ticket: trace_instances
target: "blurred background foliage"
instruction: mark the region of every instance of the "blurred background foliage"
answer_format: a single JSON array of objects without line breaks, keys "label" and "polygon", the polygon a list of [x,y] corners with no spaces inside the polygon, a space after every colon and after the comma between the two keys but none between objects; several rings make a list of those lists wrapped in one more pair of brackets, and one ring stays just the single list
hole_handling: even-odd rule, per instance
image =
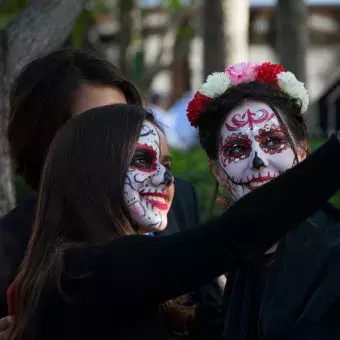
[{"label": "blurred background foliage", "polygon": [[[192,183],[196,190],[197,190],[200,203],[200,211],[203,219],[209,218],[215,185],[215,181],[209,171],[207,158],[205,152],[198,146],[184,152],[177,150],[171,150],[171,154],[173,159],[173,174],[178,177],[187,180]],[[21,178],[17,176],[15,182],[17,198],[19,204],[29,195],[30,190]],[[311,149],[314,150],[324,142],[320,139],[314,139],[310,141]],[[332,204],[340,208],[340,192],[330,200]],[[216,214],[220,211],[215,205],[214,213]]]},{"label": "blurred background foliage", "polygon": [[[292,0],[263,1],[247,0],[144,0],[143,3],[152,2],[153,6],[141,5],[142,0],[86,0],[82,13],[75,22],[64,46],[75,46],[94,51],[118,66],[139,88],[144,97],[162,112],[177,119],[177,125],[172,125],[172,131],[179,132],[187,122],[185,116],[185,105],[175,105],[197,88],[204,78],[213,71],[220,70],[236,60],[246,60],[251,57],[255,61],[264,60],[279,61],[288,69],[294,72],[300,80],[306,80],[306,72],[313,76],[310,81],[311,93],[314,103],[321,92],[316,95],[315,89],[326,89],[330,75],[338,65],[327,60],[321,62],[320,55],[332,50],[335,62],[339,60],[340,16],[340,5],[326,5],[324,0],[316,1]],[[209,171],[206,155],[197,144],[188,148],[183,148],[183,140],[172,140],[168,134],[169,144],[172,145],[173,171],[174,175],[190,181],[198,191],[202,217],[207,218],[210,214],[215,184]],[[0,31],[28,6],[40,2],[28,0],[0,0],[1,5],[0,20]],[[20,177],[15,177],[15,188],[17,203],[20,204],[30,192]],[[312,130],[311,148],[316,149],[323,141],[315,138],[319,133],[319,121],[315,118],[309,126]],[[339,23],[332,31],[324,31],[325,23]],[[331,201],[340,208],[340,195],[335,195]],[[312,61],[309,68],[305,67],[307,55],[307,50]],[[328,69],[318,70],[319,65],[329,65]],[[318,117],[314,111],[312,104],[310,117]],[[289,51],[299,51],[292,59]],[[153,94],[158,94],[159,100],[151,100]],[[266,6],[259,3],[274,3]],[[310,39],[310,47],[305,46]],[[320,4],[311,6],[311,2]],[[175,144],[182,146],[177,149]],[[289,27],[292,31],[286,32]]]}]

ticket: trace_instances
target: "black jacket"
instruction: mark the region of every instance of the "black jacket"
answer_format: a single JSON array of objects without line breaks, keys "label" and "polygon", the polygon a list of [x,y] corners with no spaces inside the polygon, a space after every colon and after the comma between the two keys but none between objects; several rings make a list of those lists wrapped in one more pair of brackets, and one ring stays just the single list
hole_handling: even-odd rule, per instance
[{"label": "black jacket", "polygon": [[[236,266],[241,267],[261,262],[267,249],[317,211],[340,188],[340,143],[335,137],[328,142],[306,160],[276,179],[245,196],[218,218],[210,221],[199,227],[165,237],[130,236],[102,245],[91,245],[69,250],[64,254],[65,265],[61,280],[63,294],[60,294],[54,281],[47,282],[40,298],[36,315],[25,330],[25,339],[58,339],[71,340],[101,339],[132,340],[137,339],[160,340],[169,339],[169,334],[157,311],[159,303],[192,291]],[[331,181],[324,181],[324,172],[326,168]],[[282,207],[290,213],[282,214]],[[276,217],[274,229],[272,223]],[[36,332],[33,338],[32,329]]]},{"label": "black jacket", "polygon": [[[303,222],[297,229],[290,232],[282,239],[275,254],[262,263],[249,263],[245,266],[234,266],[229,269],[227,286],[224,297],[224,309],[221,317],[225,320],[225,328],[224,335],[226,339],[243,340],[296,340],[301,339],[316,340],[331,340],[340,339],[340,324],[339,320],[340,300],[340,211],[327,203],[323,208]],[[272,228],[276,228],[274,219]]]},{"label": "black jacket", "polygon": [[[210,282],[201,286],[193,292],[191,302],[199,305],[196,314],[196,321],[190,332],[189,338],[193,340],[211,340],[220,337],[223,331],[223,322],[221,322],[222,302],[223,289],[215,278]],[[158,236],[168,236],[178,232],[185,231],[194,226],[198,225],[200,221],[199,204],[196,191],[189,182],[175,178],[175,198],[173,202],[172,207],[168,215],[168,224],[165,230],[156,234]]]},{"label": "black jacket", "polygon": [[0,317],[6,316],[8,314],[6,296],[7,289],[14,279],[17,274],[21,263],[24,257],[30,236],[35,212],[36,199],[35,195],[31,195],[24,203],[23,205],[15,208],[1,218],[0,223],[0,303]]},{"label": "black jacket", "polygon": [[[30,235],[33,222],[36,200],[36,195],[31,195],[22,206],[15,208],[0,220],[0,318],[7,315],[6,291],[8,287],[13,281],[17,273],[24,256]],[[196,191],[189,182],[176,178],[175,181],[175,197],[170,211],[169,211],[167,228],[163,231],[156,234],[158,236],[164,236],[173,234],[196,226],[199,222],[199,204]],[[193,303],[200,303],[199,314],[199,328],[195,326],[195,339],[205,339],[207,332],[210,336],[211,332],[221,332],[220,326],[215,326],[215,322],[218,318],[220,311],[222,294],[216,280],[212,280],[212,282],[195,291],[193,295]]]}]

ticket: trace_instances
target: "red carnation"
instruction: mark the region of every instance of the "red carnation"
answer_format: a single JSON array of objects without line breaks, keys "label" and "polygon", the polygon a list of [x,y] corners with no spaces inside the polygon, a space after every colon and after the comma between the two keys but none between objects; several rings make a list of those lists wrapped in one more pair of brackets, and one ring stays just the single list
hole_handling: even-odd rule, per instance
[{"label": "red carnation", "polygon": [[187,116],[189,121],[192,126],[197,127],[198,125],[198,117],[200,113],[200,112],[204,111],[208,104],[211,102],[211,98],[199,92],[196,92],[194,97],[189,103],[187,109]]},{"label": "red carnation", "polygon": [[266,62],[259,66],[258,73],[256,80],[260,82],[269,83],[274,84],[272,85],[278,86],[277,83],[277,75],[282,72],[286,72],[282,65],[278,64],[273,64],[269,62]]}]

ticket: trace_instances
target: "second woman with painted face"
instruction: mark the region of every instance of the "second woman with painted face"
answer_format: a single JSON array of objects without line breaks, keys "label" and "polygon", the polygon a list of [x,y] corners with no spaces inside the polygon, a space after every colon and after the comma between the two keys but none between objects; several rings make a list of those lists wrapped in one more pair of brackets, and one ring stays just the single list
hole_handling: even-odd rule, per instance
[{"label": "second woman with painted face", "polygon": [[[258,188],[293,168],[308,156],[307,130],[303,115],[308,105],[308,97],[303,85],[290,72],[286,72],[281,65],[266,63],[258,65],[247,62],[230,66],[225,72],[216,73],[208,78],[189,107],[189,117],[193,125],[198,127],[201,144],[207,154],[212,171],[218,184],[226,189],[235,203],[252,192],[257,193]],[[226,338],[239,340],[268,339],[312,339],[327,340],[340,338],[340,287],[340,246],[340,212],[329,204],[325,204],[320,211],[310,217],[296,230],[292,231],[267,251],[261,263],[242,265],[237,263],[229,268],[224,311]],[[272,230],[286,218],[287,227],[295,224],[294,212],[286,204],[295,197],[300,188],[300,180],[308,180],[312,191],[310,199],[316,199],[320,193],[307,171],[289,184],[287,197],[280,210],[275,213],[271,210],[272,201],[277,200],[280,193],[273,191],[256,202],[253,209],[258,211],[259,223],[249,219],[250,226],[259,237],[266,237],[262,232],[261,215],[265,221],[270,215]],[[325,164],[319,163],[323,168],[322,182],[327,186],[340,178]],[[310,202],[302,199],[296,202],[298,209],[304,209]],[[248,214],[247,208],[243,213]],[[194,109],[201,105],[199,110]]]},{"label": "second woman with painted face", "polygon": [[[172,330],[162,317],[160,309],[169,300],[191,291],[237,265],[244,266],[249,262],[254,264],[261,262],[264,253],[289,230],[300,223],[323,204],[340,186],[340,177],[332,183],[323,183],[323,172],[325,165],[333,176],[340,172],[340,142],[337,135],[308,159],[269,184],[244,197],[218,219],[207,222],[201,227],[170,236],[158,238],[140,235],[164,228],[173,193],[173,179],[167,168],[167,155],[162,146],[162,135],[151,117],[143,108],[124,104],[119,104],[90,110],[69,120],[59,132],[51,145],[45,164],[40,187],[37,212],[29,247],[14,289],[14,314],[16,318],[11,340],[27,339],[41,340],[132,339],[169,340]],[[291,214],[283,214],[273,227],[272,219],[279,215],[284,206]],[[292,183],[301,178],[294,196],[290,197]],[[297,204],[302,200],[309,203],[301,207]],[[256,205],[271,196],[266,204]],[[315,189],[320,195],[312,198]]]}]

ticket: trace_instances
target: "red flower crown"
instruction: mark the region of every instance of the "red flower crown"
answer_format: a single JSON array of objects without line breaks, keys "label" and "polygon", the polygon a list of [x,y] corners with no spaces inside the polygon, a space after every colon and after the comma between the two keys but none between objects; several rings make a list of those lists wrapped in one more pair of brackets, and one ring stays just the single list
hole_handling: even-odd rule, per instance
[{"label": "red flower crown", "polygon": [[309,103],[308,93],[303,83],[299,82],[291,72],[286,72],[281,65],[268,62],[263,63],[259,65],[254,63],[243,62],[231,66],[223,72],[217,72],[208,76],[206,82],[201,86],[200,90],[195,93],[194,97],[189,103],[187,109],[187,118],[192,126],[198,127],[198,118],[200,113],[205,109],[212,99],[221,95],[229,88],[237,85],[241,83],[246,83],[255,81],[272,84],[276,86],[296,100],[301,106],[301,114],[307,110]]}]

